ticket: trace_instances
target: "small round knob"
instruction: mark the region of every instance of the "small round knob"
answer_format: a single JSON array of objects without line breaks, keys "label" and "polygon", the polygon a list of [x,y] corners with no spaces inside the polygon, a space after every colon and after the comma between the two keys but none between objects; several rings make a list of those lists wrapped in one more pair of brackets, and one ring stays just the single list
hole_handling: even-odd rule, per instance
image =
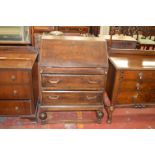
[{"label": "small round knob", "polygon": [[16,76],[14,75],[12,75],[11,78],[12,81],[16,80]]},{"label": "small round knob", "polygon": [[13,90],[13,95],[15,96],[17,94],[17,90]]},{"label": "small round knob", "polygon": [[16,111],[20,109],[19,108],[17,105],[15,108]]}]

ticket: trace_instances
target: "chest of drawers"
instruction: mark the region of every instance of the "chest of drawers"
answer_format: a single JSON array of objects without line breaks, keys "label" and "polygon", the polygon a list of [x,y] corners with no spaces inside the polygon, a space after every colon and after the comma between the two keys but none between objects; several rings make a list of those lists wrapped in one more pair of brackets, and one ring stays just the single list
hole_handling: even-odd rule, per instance
[{"label": "chest of drawers", "polygon": [[92,110],[97,112],[97,120],[100,122],[103,116],[103,95],[105,88],[107,70],[108,66],[108,62],[106,50],[106,46],[105,42],[99,39],[86,37],[74,37],[68,36],[56,37],[48,36],[42,36],[41,44],[40,59],[39,63],[40,79],[40,97],[41,101],[40,110],[40,119],[46,123],[47,113],[45,112],[60,111],[67,111],[84,110],[82,111]]},{"label": "chest of drawers", "polygon": [[9,51],[4,51],[0,49],[0,116],[18,116],[26,118],[35,118],[36,116],[36,110],[38,99],[38,76],[37,72],[38,70],[38,66],[36,62],[37,54],[34,52],[30,51],[26,52],[21,50],[22,49],[16,51],[12,51],[10,50],[15,47],[13,47],[8,50]]},{"label": "chest of drawers", "polygon": [[106,90],[111,101],[111,105],[106,105],[106,107],[108,114],[108,123],[111,123],[112,117],[112,111],[117,107],[122,107],[141,108],[150,107],[155,105],[155,86],[154,82],[155,78],[155,56],[151,55],[152,56],[146,55],[132,55],[134,56],[128,55],[121,55],[117,54],[119,55],[114,55],[109,58],[109,65],[108,78]]}]

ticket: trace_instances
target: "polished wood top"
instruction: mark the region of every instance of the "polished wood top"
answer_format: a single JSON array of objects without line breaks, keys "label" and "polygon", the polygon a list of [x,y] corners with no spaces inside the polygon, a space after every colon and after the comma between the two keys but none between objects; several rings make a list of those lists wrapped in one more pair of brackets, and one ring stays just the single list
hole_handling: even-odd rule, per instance
[{"label": "polished wood top", "polygon": [[155,56],[151,56],[147,55],[149,56],[137,55],[117,55],[119,56],[113,55],[115,56],[110,56],[109,59],[114,66],[118,69],[137,70],[155,70]]},{"label": "polished wood top", "polygon": [[101,39],[97,37],[89,37],[69,36],[58,36],[46,35],[42,37],[41,43],[40,62],[41,66],[58,67],[87,67],[85,68],[94,67],[108,67],[108,58],[107,51],[106,42]]},{"label": "polished wood top", "polygon": [[15,52],[8,52],[0,51],[0,69],[32,69],[34,63],[37,57],[37,53],[33,52],[22,52],[22,54],[18,52],[17,53]]}]

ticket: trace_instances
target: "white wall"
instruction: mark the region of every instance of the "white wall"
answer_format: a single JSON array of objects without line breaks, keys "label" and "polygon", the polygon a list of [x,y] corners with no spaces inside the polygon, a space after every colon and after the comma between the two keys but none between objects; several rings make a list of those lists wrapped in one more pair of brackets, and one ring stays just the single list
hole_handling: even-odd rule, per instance
[{"label": "white wall", "polygon": [[99,36],[108,35],[109,35],[110,26],[100,26],[100,32]]}]

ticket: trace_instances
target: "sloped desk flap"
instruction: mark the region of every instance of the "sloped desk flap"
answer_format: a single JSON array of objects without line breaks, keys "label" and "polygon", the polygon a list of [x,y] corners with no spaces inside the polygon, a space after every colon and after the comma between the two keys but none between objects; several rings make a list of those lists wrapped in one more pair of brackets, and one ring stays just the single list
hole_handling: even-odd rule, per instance
[{"label": "sloped desk flap", "polygon": [[40,63],[41,66],[60,67],[107,67],[108,65],[108,58],[107,53],[106,42],[102,39],[96,37],[92,37],[64,36],[55,36],[45,35],[42,37],[41,44]]}]

